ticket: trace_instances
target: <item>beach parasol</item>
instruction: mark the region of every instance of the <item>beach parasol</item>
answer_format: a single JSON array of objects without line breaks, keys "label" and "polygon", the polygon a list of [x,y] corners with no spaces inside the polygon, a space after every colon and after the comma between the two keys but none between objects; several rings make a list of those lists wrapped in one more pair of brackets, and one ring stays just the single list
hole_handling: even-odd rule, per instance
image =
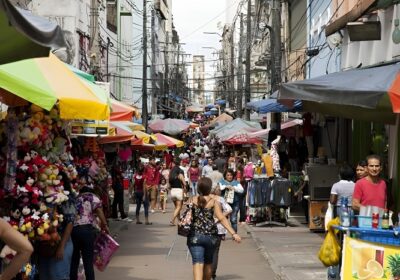
[{"label": "beach parasol", "polygon": [[176,135],[182,132],[187,130],[190,126],[190,123],[180,119],[159,119],[154,121],[149,124],[149,128],[154,132],[163,132],[172,135]]},{"label": "beach parasol", "polygon": [[0,101],[10,106],[21,105],[21,103],[28,101],[48,111],[58,102],[60,110],[60,117],[63,119],[74,119],[105,120],[109,119],[110,114],[109,101],[107,94],[101,87],[77,76],[62,62],[53,55],[49,57],[29,59],[7,64],[0,65]]}]

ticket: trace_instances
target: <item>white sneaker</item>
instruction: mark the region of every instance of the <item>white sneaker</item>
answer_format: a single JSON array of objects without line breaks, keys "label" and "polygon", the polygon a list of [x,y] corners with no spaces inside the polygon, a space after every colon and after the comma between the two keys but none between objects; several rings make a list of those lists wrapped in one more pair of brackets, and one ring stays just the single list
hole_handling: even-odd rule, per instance
[{"label": "white sneaker", "polygon": [[151,209],[151,213],[155,213],[155,210],[153,209]]},{"label": "white sneaker", "polygon": [[133,220],[128,217],[125,218],[121,220],[127,222],[132,222]]}]

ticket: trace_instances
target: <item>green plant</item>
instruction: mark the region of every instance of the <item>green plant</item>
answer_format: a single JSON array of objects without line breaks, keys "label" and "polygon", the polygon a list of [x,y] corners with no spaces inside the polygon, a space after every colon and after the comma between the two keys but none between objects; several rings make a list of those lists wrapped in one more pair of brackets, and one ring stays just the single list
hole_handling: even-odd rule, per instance
[{"label": "green plant", "polygon": [[394,254],[396,255],[391,255],[387,257],[388,264],[388,268],[394,280],[400,280],[400,254]]}]

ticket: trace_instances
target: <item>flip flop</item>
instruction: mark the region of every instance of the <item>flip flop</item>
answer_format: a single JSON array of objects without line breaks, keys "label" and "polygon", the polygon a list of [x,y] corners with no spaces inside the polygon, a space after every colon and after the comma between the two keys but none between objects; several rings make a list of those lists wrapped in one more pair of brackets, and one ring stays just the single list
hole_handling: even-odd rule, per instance
[{"label": "flip flop", "polygon": [[146,222],[145,225],[152,225],[152,222]]},{"label": "flip flop", "polygon": [[144,224],[142,222],[138,221],[137,220],[136,224]]},{"label": "flip flop", "polygon": [[171,226],[175,226],[175,222],[174,224],[171,220],[169,224]]}]

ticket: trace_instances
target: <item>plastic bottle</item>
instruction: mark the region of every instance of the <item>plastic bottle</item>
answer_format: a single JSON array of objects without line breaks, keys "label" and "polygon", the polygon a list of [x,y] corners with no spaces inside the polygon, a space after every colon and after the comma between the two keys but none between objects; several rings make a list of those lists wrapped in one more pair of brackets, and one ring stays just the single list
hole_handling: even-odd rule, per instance
[{"label": "plastic bottle", "polygon": [[389,229],[389,214],[387,209],[385,209],[384,214],[383,212],[382,219],[381,228],[387,230]]},{"label": "plastic bottle", "polygon": [[350,215],[349,213],[347,203],[348,205],[348,199],[344,197],[341,200],[340,214],[340,218],[341,226],[345,227],[349,227],[350,225]]}]

